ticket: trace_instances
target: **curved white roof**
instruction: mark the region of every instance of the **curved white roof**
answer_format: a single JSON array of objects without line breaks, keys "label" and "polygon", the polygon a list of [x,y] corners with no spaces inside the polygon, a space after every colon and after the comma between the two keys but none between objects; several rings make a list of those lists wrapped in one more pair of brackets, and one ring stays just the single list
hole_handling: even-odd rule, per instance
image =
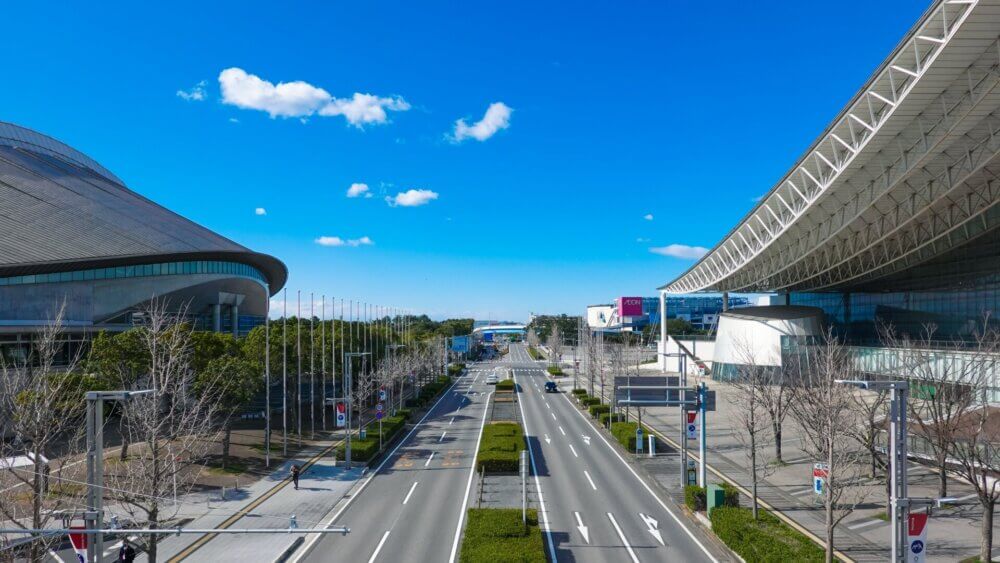
[{"label": "curved white roof", "polygon": [[706,291],[820,291],[849,287],[881,278],[942,254],[1000,224],[1000,213],[993,205],[1000,201],[1000,71],[1000,0],[938,0],[931,6],[881,66],[804,155],[732,231],[687,272],[660,289],[670,293]]}]

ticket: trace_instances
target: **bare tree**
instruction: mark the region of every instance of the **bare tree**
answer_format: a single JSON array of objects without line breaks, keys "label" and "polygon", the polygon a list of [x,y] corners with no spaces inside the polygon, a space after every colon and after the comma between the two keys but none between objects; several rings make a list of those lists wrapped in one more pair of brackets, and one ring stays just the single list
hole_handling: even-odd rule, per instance
[{"label": "bare tree", "polygon": [[859,461],[863,453],[859,451],[851,438],[851,432],[858,425],[852,387],[836,382],[840,379],[855,379],[853,363],[846,347],[828,329],[814,345],[800,346],[805,356],[802,360],[803,378],[801,385],[794,387],[795,398],[791,406],[791,415],[799,427],[803,437],[803,450],[812,457],[825,463],[827,474],[823,494],[825,520],[826,562],[833,563],[834,535],[836,526],[856,508],[868,495],[868,489],[856,482],[861,473]]},{"label": "bare tree", "polygon": [[547,345],[550,352],[550,362],[558,364],[561,360],[563,348],[563,335],[557,323],[552,325],[552,330],[547,340]]},{"label": "bare tree", "polygon": [[891,326],[879,328],[882,341],[893,353],[888,359],[892,364],[880,367],[880,371],[895,371],[899,376],[913,381],[910,391],[909,415],[930,447],[938,473],[938,497],[947,497],[949,460],[963,417],[977,401],[975,391],[983,387],[985,375],[981,369],[982,363],[998,352],[995,340],[989,333],[971,335],[971,341],[955,340],[936,340],[937,325],[929,324],[924,326],[920,334],[914,337],[898,334]]},{"label": "bare tree", "polygon": [[[119,406],[128,417],[129,424],[124,427],[133,446],[127,460],[106,473],[107,492],[123,510],[137,522],[150,528],[159,528],[176,515],[176,506],[164,501],[173,494],[185,494],[194,483],[198,473],[195,466],[203,457],[214,440],[213,428],[216,406],[213,390],[206,387],[197,395],[192,392],[193,380],[191,361],[190,327],[180,322],[184,312],[174,315],[168,312],[166,302],[154,300],[146,310],[146,326],[143,332],[144,347],[150,358],[148,378],[139,384],[153,389],[154,393],[137,395]],[[149,535],[144,541],[148,560],[155,563],[157,556],[157,536]]]},{"label": "bare tree", "polygon": [[736,341],[735,346],[739,363],[736,379],[732,382],[736,392],[729,395],[729,399],[734,408],[731,420],[735,431],[734,435],[741,445],[749,466],[749,474],[751,481],[752,514],[754,519],[758,519],[758,482],[774,472],[774,467],[768,463],[766,449],[773,437],[768,419],[767,403],[765,398],[770,392],[772,373],[778,369],[772,366],[763,366],[758,363],[756,351],[746,341]]},{"label": "bare tree", "polygon": [[794,394],[793,388],[799,380],[800,371],[798,366],[793,359],[790,364],[783,361],[780,368],[766,371],[767,383],[760,388],[760,399],[771,425],[771,433],[774,450],[774,462],[783,463],[782,447],[784,423],[790,413]]},{"label": "bare tree", "polygon": [[[0,511],[6,524],[23,529],[41,529],[46,527],[53,517],[51,511],[78,506],[82,493],[76,487],[64,485],[60,479],[65,461],[79,450],[79,430],[85,409],[84,394],[91,382],[74,371],[79,357],[73,356],[59,358],[69,352],[64,349],[63,310],[61,306],[51,322],[44,327],[20,353],[0,356],[0,435],[9,434],[14,440],[0,440]],[[33,562],[47,557],[48,549],[61,539],[50,535],[39,535],[26,542],[26,558]],[[50,473],[54,465],[57,485],[49,489]],[[15,463],[15,459],[23,460],[26,464]]]}]

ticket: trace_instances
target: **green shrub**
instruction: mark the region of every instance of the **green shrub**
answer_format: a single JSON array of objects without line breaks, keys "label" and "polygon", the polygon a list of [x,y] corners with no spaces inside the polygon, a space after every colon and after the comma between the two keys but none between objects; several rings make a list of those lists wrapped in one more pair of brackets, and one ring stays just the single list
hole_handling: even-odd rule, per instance
[{"label": "green shrub", "polygon": [[598,419],[600,423],[603,427],[608,427],[609,423],[620,422],[626,422],[625,416],[619,413],[613,414],[609,412],[600,414]]},{"label": "green shrub", "polygon": [[547,366],[546,370],[550,375],[555,376],[560,376],[564,375],[564,374],[560,367],[555,365]]},{"label": "green shrub", "polygon": [[[634,422],[613,422],[610,429],[612,434],[621,445],[630,452],[634,452],[636,447],[635,435],[638,424]],[[649,428],[643,425],[644,438],[652,434]]]},{"label": "green shrub", "polygon": [[724,506],[731,507],[740,507],[740,492],[736,487],[728,483],[725,482],[720,485],[724,492]]},{"label": "green shrub", "polygon": [[537,349],[533,347],[529,347],[528,350],[529,356],[534,360],[544,359],[542,355]]},{"label": "green shrub", "polygon": [[450,364],[448,367],[448,374],[451,376],[456,376],[460,375],[465,368],[464,364],[459,363],[457,364]]},{"label": "green shrub", "polygon": [[498,382],[495,386],[496,390],[502,391],[506,391],[513,390],[515,386],[514,380],[510,379],[506,379]]},{"label": "green shrub", "polygon": [[601,403],[599,398],[592,397],[588,397],[580,400],[580,404],[586,407],[589,407],[595,405],[600,405]]},{"label": "green shrub", "polygon": [[412,411],[409,409],[404,408],[402,409],[398,409],[396,415],[397,416],[403,417],[404,419],[409,420],[412,415]]},{"label": "green shrub", "polygon": [[579,389],[573,389],[571,392],[572,394],[580,397],[585,396],[587,395],[587,391],[584,389],[577,388]]},{"label": "green shrub", "polygon": [[519,470],[520,456],[520,451],[525,449],[525,441],[520,424],[507,422],[489,423],[484,426],[479,450],[477,456],[477,470],[484,470],[489,473],[515,473]]},{"label": "green shrub", "polygon": [[685,503],[687,507],[693,511],[702,511],[706,510],[706,492],[704,488],[696,485],[686,485],[684,488]]},{"label": "green shrub", "polygon": [[825,553],[823,549],[804,535],[783,523],[764,509],[759,510],[759,519],[755,521],[750,508],[720,507],[712,511],[711,518],[713,532],[731,549],[748,562],[775,562],[800,561],[804,562],[823,561]]},{"label": "green shrub", "polygon": [[538,525],[537,512],[534,508],[527,511],[527,527],[522,522],[521,509],[469,509],[468,516],[459,561],[463,563],[545,563],[546,557],[542,534]]},{"label": "green shrub", "polygon": [[597,418],[600,414],[610,413],[610,405],[595,404],[588,407],[589,412],[592,417]]}]

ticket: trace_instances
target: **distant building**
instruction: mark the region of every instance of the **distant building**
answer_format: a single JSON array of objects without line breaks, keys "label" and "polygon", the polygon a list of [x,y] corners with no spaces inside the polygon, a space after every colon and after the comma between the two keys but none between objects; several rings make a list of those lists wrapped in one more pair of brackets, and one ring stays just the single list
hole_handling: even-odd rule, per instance
[{"label": "distant building", "polygon": [[155,296],[171,306],[186,309],[189,318],[198,328],[242,335],[265,320],[269,297],[282,288],[288,275],[285,265],[274,257],[257,253],[178,215],[129,189],[119,178],[86,155],[54,139],[16,125],[0,122],[0,349],[12,360],[25,350],[32,333],[51,322],[60,306],[65,305],[63,323],[72,349],[98,330],[120,331],[142,322],[140,311]]},{"label": "distant building", "polygon": [[[587,324],[593,330],[602,330],[612,332],[626,331],[624,332],[640,331],[651,324],[658,325],[660,318],[658,297],[631,298],[621,297],[608,304],[596,304],[587,307]],[[719,315],[723,309],[723,297],[701,296],[672,296],[667,298],[667,319],[682,319],[688,321],[695,330],[708,330],[717,325]],[[745,297],[729,297],[729,308],[747,307],[752,303]],[[641,300],[641,309],[638,301],[633,302],[635,308],[627,309],[628,304],[625,300]]]}]

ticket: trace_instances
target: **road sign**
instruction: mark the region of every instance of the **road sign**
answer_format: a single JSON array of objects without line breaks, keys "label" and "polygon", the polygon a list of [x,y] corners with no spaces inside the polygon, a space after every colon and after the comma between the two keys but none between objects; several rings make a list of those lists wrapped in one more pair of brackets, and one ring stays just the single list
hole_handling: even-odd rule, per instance
[{"label": "road sign", "polygon": [[367,436],[367,432],[366,428],[361,428],[359,432],[359,437],[361,440],[365,440]]},{"label": "road sign", "polygon": [[336,405],[336,425],[338,428],[342,428],[346,426],[346,410],[344,402],[338,402]]},{"label": "road sign", "polygon": [[677,404],[680,398],[678,389],[666,389],[679,386],[679,378],[675,376],[654,376],[630,377],[616,376],[614,380],[616,402],[622,403],[643,404],[649,405],[660,404]]},{"label": "road sign", "polygon": [[[87,535],[80,533],[74,533],[70,532],[69,536],[73,550],[79,563],[85,563],[87,558],[87,552],[88,540]],[[81,530],[85,527],[78,526],[74,526],[69,529],[76,530]]]},{"label": "road sign", "polygon": [[828,465],[824,463],[814,463],[813,470],[813,490],[816,495],[820,495],[824,494],[824,484],[828,477]]},{"label": "road sign", "polygon": [[636,452],[642,451],[643,447],[643,432],[642,427],[637,427],[636,432]]},{"label": "road sign", "polygon": [[377,420],[381,420],[383,416],[384,408],[383,404],[379,402],[376,406],[376,418]]},{"label": "road sign", "polygon": [[379,389],[379,401],[385,401],[387,396],[386,389],[383,387]]},{"label": "road sign", "polygon": [[910,513],[908,521],[907,544],[909,552],[906,556],[907,563],[923,563],[926,559],[926,542],[928,513]]},{"label": "road sign", "polygon": [[376,420],[377,420],[381,421],[383,414],[381,410],[380,410],[376,412]]},{"label": "road sign", "polygon": [[686,428],[687,434],[687,438],[690,440],[696,440],[698,436],[697,427],[697,411],[686,411],[687,419],[687,424]]}]

